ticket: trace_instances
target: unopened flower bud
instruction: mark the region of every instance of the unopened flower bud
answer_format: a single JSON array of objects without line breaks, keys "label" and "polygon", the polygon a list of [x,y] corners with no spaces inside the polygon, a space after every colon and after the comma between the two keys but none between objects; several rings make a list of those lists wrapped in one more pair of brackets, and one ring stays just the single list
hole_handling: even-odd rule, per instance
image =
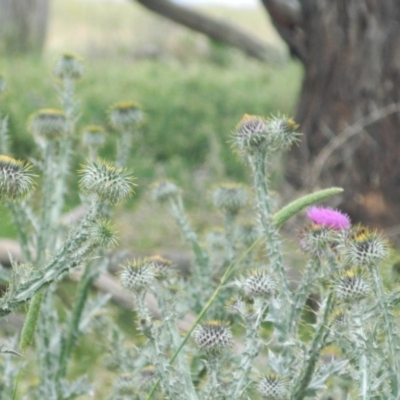
[{"label": "unopened flower bud", "polygon": [[136,126],[143,118],[143,112],[139,106],[139,105],[133,102],[118,102],[111,106],[109,114],[109,119],[111,124],[114,129],[124,131],[128,130]]},{"label": "unopened flower bud", "polygon": [[270,400],[287,400],[289,395],[288,384],[288,380],[284,377],[278,376],[273,373],[269,373],[261,378],[258,383],[257,388],[258,393],[265,399]]},{"label": "unopened flower bud", "polygon": [[127,289],[133,292],[139,291],[148,288],[155,278],[155,272],[154,267],[151,263],[146,260],[136,260],[127,263],[124,267],[120,275],[120,281],[122,286]]},{"label": "unopened flower bud", "polygon": [[31,165],[29,164],[4,155],[0,155],[0,200],[13,201],[17,201],[21,200],[27,196],[33,188],[33,183],[32,174],[30,173]]},{"label": "unopened flower bud", "polygon": [[208,321],[201,324],[196,327],[193,333],[193,337],[196,344],[199,349],[205,351],[206,354],[211,355],[218,355],[232,346],[233,342],[233,337],[230,329],[227,325],[220,321]]},{"label": "unopened flower bud", "polygon": [[267,121],[263,118],[259,116],[254,116],[245,114],[239,123],[236,128],[233,135],[235,143],[239,151],[243,153],[252,153],[255,149],[260,148],[265,148],[268,144],[268,128]]},{"label": "unopened flower bud", "polygon": [[89,229],[89,233],[91,241],[95,243],[99,246],[104,249],[111,249],[115,247],[118,241],[116,236],[116,232],[115,227],[110,224],[110,222],[104,219],[98,219]]},{"label": "unopened flower bud", "polygon": [[346,242],[343,249],[349,262],[356,265],[368,265],[377,263],[388,256],[388,246],[386,241],[375,231],[371,231],[363,227],[356,227],[355,232],[351,234],[349,238]]},{"label": "unopened flower bud", "polygon": [[94,125],[90,125],[85,127],[82,129],[82,137],[84,145],[88,147],[100,148],[101,147],[105,144],[106,140],[105,132],[103,128],[100,126]]},{"label": "unopened flower bud", "polygon": [[275,296],[277,290],[276,283],[271,274],[266,271],[262,270],[255,270],[257,269],[251,271],[249,275],[241,282],[241,287],[245,294],[247,296],[251,298],[261,297],[264,298],[269,298]]},{"label": "unopened flower bud", "polygon": [[277,149],[285,149],[290,147],[294,143],[298,140],[299,133],[297,131],[299,126],[293,119],[289,118],[282,116],[284,117],[273,117],[268,120],[268,126],[271,138],[271,145]]},{"label": "unopened flower bud", "polygon": [[169,181],[161,181],[163,182],[158,182],[153,185],[151,195],[152,193],[152,199],[155,201],[160,202],[162,203],[167,201],[171,198],[176,198],[179,194],[179,188],[173,183]]},{"label": "unopened flower bud", "polygon": [[301,249],[306,253],[317,256],[321,254],[326,249],[330,246],[334,246],[338,243],[339,238],[336,231],[323,225],[313,224],[307,226],[300,232],[299,245]]},{"label": "unopened flower bud", "polygon": [[259,227],[253,223],[246,223],[239,226],[237,232],[238,240],[239,242],[244,244],[244,246],[248,247],[254,244],[255,241],[259,239],[261,235]]},{"label": "unopened flower bud", "polygon": [[349,327],[349,320],[348,315],[344,310],[338,309],[340,310],[335,310],[332,314],[330,319],[331,323],[335,329],[335,330],[339,331],[344,330]]},{"label": "unopened flower bud", "polygon": [[133,194],[133,177],[125,168],[117,167],[112,164],[102,160],[97,160],[99,161],[92,162],[83,167],[80,172],[81,177],[80,182],[80,189],[86,194],[97,194],[100,198],[113,204],[119,203]]},{"label": "unopened flower bud", "polygon": [[252,154],[256,151],[265,153],[287,148],[297,140],[298,136],[297,130],[298,126],[293,120],[285,117],[274,117],[266,119],[259,116],[245,115],[239,123],[234,133],[234,140],[239,151],[245,154]]},{"label": "unopened flower bud", "polygon": [[72,54],[63,54],[58,60],[55,65],[53,72],[56,77],[60,79],[68,79],[77,80],[81,78],[84,74],[85,70],[83,63],[76,56]]},{"label": "unopened flower bud", "polygon": [[168,274],[172,269],[172,261],[166,259],[158,255],[146,258],[147,261],[152,264],[153,267],[157,278],[161,278],[167,276]]},{"label": "unopened flower bud", "polygon": [[206,243],[209,247],[211,249],[214,251],[224,251],[226,247],[226,236],[224,230],[221,228],[215,228],[215,229],[206,233],[204,238]]},{"label": "unopened flower bud", "polygon": [[334,279],[332,284],[333,290],[338,300],[345,302],[357,301],[368,296],[371,292],[371,286],[369,281],[364,270],[360,269],[351,268],[341,271],[335,275]]},{"label": "unopened flower bud", "polygon": [[59,140],[65,138],[69,131],[69,126],[65,115],[63,111],[54,109],[42,109],[32,115],[29,120],[29,127],[33,135],[41,139],[54,140]]},{"label": "unopened flower bud", "polygon": [[248,195],[242,185],[234,184],[224,184],[219,187],[215,189],[212,195],[214,206],[226,212],[236,215],[247,203],[248,199]]},{"label": "unopened flower bud", "polygon": [[227,303],[226,304],[226,309],[228,313],[234,315],[238,315],[238,314],[242,316],[246,315],[247,311],[247,306],[245,301],[241,298],[237,297],[232,297],[234,298],[229,299]]}]

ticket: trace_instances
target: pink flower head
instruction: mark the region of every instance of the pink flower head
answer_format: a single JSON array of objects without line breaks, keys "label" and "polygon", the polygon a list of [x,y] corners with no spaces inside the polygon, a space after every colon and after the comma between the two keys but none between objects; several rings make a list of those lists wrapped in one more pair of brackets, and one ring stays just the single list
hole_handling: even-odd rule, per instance
[{"label": "pink flower head", "polygon": [[350,218],[345,214],[339,211],[330,208],[326,208],[314,206],[307,211],[307,217],[309,218],[316,224],[335,229],[336,230],[348,229],[350,226]]}]

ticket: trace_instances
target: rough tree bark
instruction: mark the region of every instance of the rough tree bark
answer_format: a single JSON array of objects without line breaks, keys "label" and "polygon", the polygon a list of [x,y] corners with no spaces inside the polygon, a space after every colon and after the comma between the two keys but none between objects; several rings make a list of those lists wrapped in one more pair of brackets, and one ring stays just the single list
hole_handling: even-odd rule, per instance
[{"label": "rough tree bark", "polygon": [[46,37],[48,24],[49,0],[0,0],[0,51],[7,53],[21,53],[32,52],[39,53],[43,48]]},{"label": "rough tree bark", "polygon": [[168,0],[134,0],[148,9],[156,13],[177,23],[204,34],[216,41],[238,48],[249,55],[262,61],[275,61],[279,57],[274,48],[261,40],[239,28],[221,20],[218,20],[186,7],[175,4]]},{"label": "rough tree bark", "polygon": [[354,220],[385,227],[400,223],[400,16],[400,2],[396,0],[353,0],[262,0],[282,37],[304,65],[305,74],[297,110],[297,119],[304,134],[302,144],[293,150],[288,158],[287,177],[296,187],[328,186],[332,184],[346,188],[343,207]]}]

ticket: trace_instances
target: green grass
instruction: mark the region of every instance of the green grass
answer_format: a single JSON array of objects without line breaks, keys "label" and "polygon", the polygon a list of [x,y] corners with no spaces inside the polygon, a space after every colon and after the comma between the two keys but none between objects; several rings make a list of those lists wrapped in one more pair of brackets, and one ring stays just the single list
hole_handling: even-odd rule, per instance
[{"label": "green grass", "polygon": [[[139,63],[106,61],[87,61],[87,73],[84,79],[78,83],[77,95],[82,105],[82,117],[78,124],[78,131],[86,124],[102,124],[110,131],[110,143],[103,152],[104,157],[113,159],[112,132],[107,122],[106,111],[111,103],[122,100],[137,100],[145,110],[146,121],[135,144],[130,163],[139,179],[139,192],[159,175],[165,175],[184,184],[190,182],[192,173],[203,167],[215,176],[243,180],[243,167],[232,152],[229,143],[229,135],[244,113],[267,115],[280,112],[292,114],[299,87],[300,68],[292,63],[279,70],[239,57],[236,63],[228,68],[198,62],[187,65],[167,62],[144,61]],[[13,145],[13,157],[24,158],[36,154],[34,142],[26,128],[26,122],[30,114],[40,108],[58,107],[57,94],[53,87],[58,83],[51,76],[51,62],[43,61],[22,58],[3,61],[1,67],[10,88],[0,103],[1,112],[8,114]]]}]

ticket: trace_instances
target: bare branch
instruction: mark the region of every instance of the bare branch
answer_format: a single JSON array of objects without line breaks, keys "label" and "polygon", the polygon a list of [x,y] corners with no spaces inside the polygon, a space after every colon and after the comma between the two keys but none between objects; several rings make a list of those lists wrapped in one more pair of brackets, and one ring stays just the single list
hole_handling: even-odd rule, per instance
[{"label": "bare branch", "polygon": [[262,61],[273,61],[278,58],[276,49],[243,30],[224,21],[213,18],[188,8],[174,4],[167,0],[135,0],[140,4],[158,14],[188,28],[204,34],[216,41],[238,48],[250,56]]},{"label": "bare branch", "polygon": [[315,159],[311,166],[309,175],[310,177],[309,186],[313,188],[319,179],[322,172],[326,167],[333,167],[327,163],[327,162],[334,152],[345,144],[352,138],[363,132],[364,128],[394,113],[400,112],[400,103],[395,103],[374,112],[366,117],[361,118],[354,124],[346,128],[343,132],[331,139],[325,147],[321,151]]},{"label": "bare branch", "polygon": [[292,55],[304,63],[307,58],[307,54],[306,43],[303,28],[302,30],[303,19],[301,5],[298,0],[262,0],[263,5],[267,10],[275,27],[280,35],[287,44],[288,45]]}]

